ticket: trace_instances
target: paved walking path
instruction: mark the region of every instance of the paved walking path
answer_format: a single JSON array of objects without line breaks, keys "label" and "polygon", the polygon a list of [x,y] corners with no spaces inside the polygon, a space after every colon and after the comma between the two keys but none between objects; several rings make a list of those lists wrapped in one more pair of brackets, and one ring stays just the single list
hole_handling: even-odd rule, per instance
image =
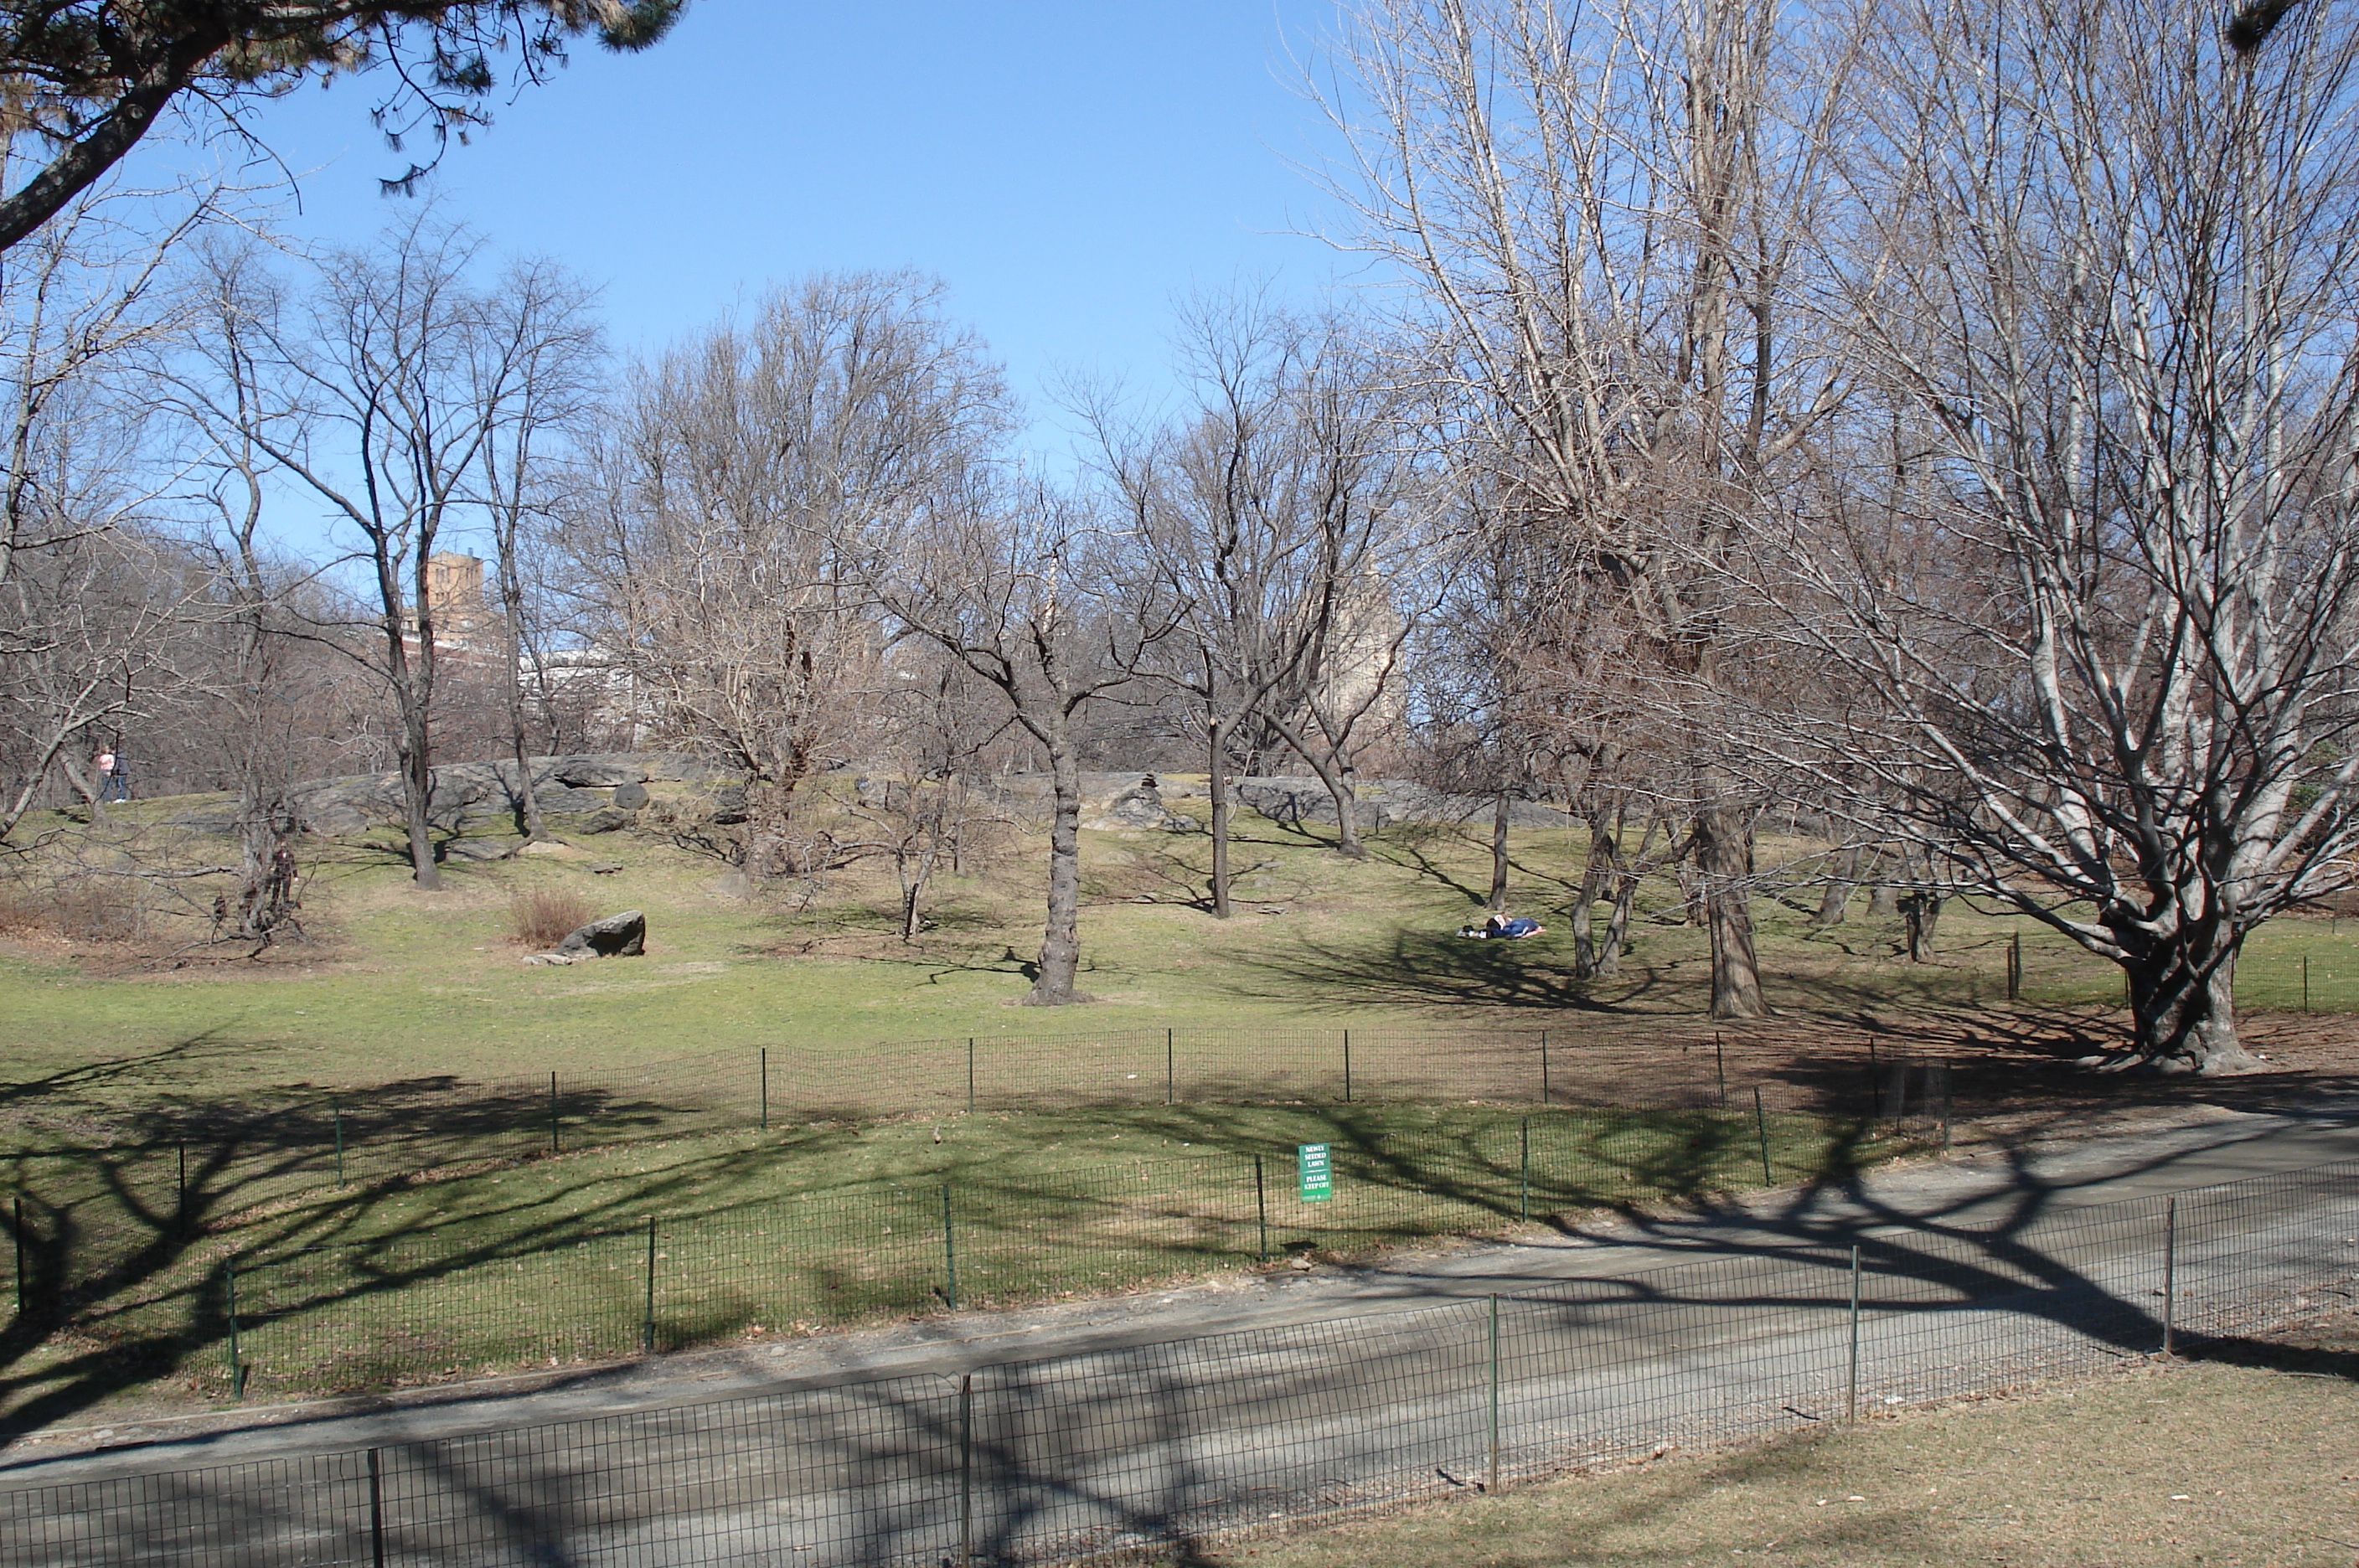
[{"label": "paved walking path", "polygon": [[522,1392],[460,1393],[354,1410],[353,1404],[288,1407],[20,1440],[0,1454],[0,1489],[462,1437],[545,1423],[652,1411],[756,1395],[821,1390],[917,1374],[955,1375],[989,1364],[1114,1353],[1212,1335],[1376,1319],[1450,1302],[1629,1278],[1687,1261],[1751,1258],[1813,1246],[1823,1250],[1808,1270],[1823,1275],[1828,1247],[1846,1247],[1856,1236],[1886,1245],[1869,1266],[1908,1272],[1907,1237],[2054,1227],[2074,1210],[2359,1158],[2359,1125],[2329,1115],[2309,1119],[2220,1113],[2185,1126],[2004,1155],[1880,1169],[1848,1185],[1764,1192],[1715,1208],[1534,1235],[1515,1242],[1398,1257],[1369,1267],[1257,1276],[1089,1303],[942,1315],[892,1330],[842,1334],[657,1361],[564,1377]]}]

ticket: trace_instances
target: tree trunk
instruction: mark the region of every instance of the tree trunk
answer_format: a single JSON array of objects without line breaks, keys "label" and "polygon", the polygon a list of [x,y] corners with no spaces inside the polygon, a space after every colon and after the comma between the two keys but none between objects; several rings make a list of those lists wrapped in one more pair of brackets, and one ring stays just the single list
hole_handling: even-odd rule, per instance
[{"label": "tree trunk", "polygon": [[1281,738],[1311,768],[1328,791],[1336,807],[1339,822],[1338,852],[1353,859],[1364,859],[1366,853],[1359,839],[1356,820],[1356,800],[1351,780],[1339,766],[1331,761],[1323,761],[1303,741],[1299,734],[1290,725],[1273,724]]},{"label": "tree trunk", "polygon": [[923,894],[939,857],[940,840],[938,835],[935,841],[913,856],[905,852],[897,855],[896,862],[903,890],[901,940],[905,942],[914,942],[922,927],[921,912]]},{"label": "tree trunk", "polygon": [[1230,855],[1230,804],[1226,767],[1226,725],[1216,718],[1210,724],[1208,756],[1211,807],[1212,913],[1216,919],[1226,920],[1232,916]]},{"label": "tree trunk", "polygon": [[1053,796],[1047,920],[1035,984],[1021,1005],[1045,1007],[1068,1005],[1090,999],[1075,989],[1080,953],[1078,928],[1079,891],[1078,823],[1082,802],[1077,761],[1061,734],[1049,745]]},{"label": "tree trunk", "polygon": [[1576,979],[1586,979],[1610,973],[1609,960],[1600,953],[1593,938],[1593,904],[1601,898],[1618,869],[1615,836],[1602,811],[1591,818],[1592,841],[1573,913],[1574,966]]},{"label": "tree trunk", "polygon": [[402,730],[397,750],[398,770],[403,785],[406,831],[416,885],[423,890],[439,890],[441,885],[433,850],[429,817],[432,776],[429,731],[424,709],[410,691],[399,690]]},{"label": "tree trunk", "polygon": [[1510,813],[1509,796],[1503,790],[1495,796],[1491,835],[1492,876],[1487,908],[1495,912],[1506,909],[1509,877],[1508,835]]},{"label": "tree trunk", "polygon": [[1617,873],[1614,898],[1604,939],[1600,946],[1596,961],[1596,975],[1600,977],[1610,977],[1618,975],[1619,957],[1626,951],[1628,931],[1640,880],[1636,874],[1625,870]]},{"label": "tree trunk", "polygon": [[1890,877],[1891,863],[1880,851],[1870,855],[1870,873],[1871,880],[1868,912],[1871,919],[1893,919],[1898,916],[1897,891]]},{"label": "tree trunk", "polygon": [[2217,920],[2192,924],[2126,964],[2134,1021],[2134,1045],[2129,1056],[2108,1061],[2091,1059],[2090,1064],[2114,1070],[2140,1069],[2168,1075],[2225,1076],[2265,1070],[2265,1064],[2241,1046],[2236,1025],[2232,984],[2244,934]]},{"label": "tree trunk", "polygon": [[93,823],[103,823],[107,819],[103,789],[90,779],[79,767],[71,751],[60,748],[57,754],[57,760],[75,793],[82,797],[89,807]]},{"label": "tree trunk", "polygon": [[1729,802],[1718,779],[1707,775],[1695,832],[1695,855],[1711,941],[1712,970],[1711,1017],[1726,1019],[1756,1018],[1768,1014],[1760,985],[1754,927],[1750,914],[1750,880],[1753,871],[1753,838],[1740,809]]},{"label": "tree trunk", "polygon": [[1830,864],[1830,880],[1823,893],[1821,907],[1806,929],[1812,933],[1844,923],[1847,918],[1848,905],[1854,890],[1862,852],[1855,844],[1839,853]]},{"label": "tree trunk", "polygon": [[1932,959],[1943,900],[1938,892],[1918,888],[1898,900],[1899,908],[1906,928],[1904,946],[1908,957],[1911,963],[1930,963]]}]

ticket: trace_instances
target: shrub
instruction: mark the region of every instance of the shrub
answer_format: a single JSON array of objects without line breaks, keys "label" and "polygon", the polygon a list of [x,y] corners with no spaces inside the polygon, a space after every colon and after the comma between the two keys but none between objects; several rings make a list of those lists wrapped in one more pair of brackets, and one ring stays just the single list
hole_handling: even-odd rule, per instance
[{"label": "shrub", "polygon": [[570,889],[543,887],[516,891],[510,900],[511,941],[537,951],[550,949],[571,932],[594,919],[592,908],[584,897]]},{"label": "shrub", "polygon": [[78,943],[127,942],[137,940],[144,932],[146,923],[139,886],[131,878],[94,877],[48,886],[21,883],[0,889],[0,932],[27,933],[46,932]]}]

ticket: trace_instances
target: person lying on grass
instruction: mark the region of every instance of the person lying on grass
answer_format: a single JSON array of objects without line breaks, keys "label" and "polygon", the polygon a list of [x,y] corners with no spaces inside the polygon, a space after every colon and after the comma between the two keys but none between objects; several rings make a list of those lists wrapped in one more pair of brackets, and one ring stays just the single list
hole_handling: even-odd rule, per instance
[{"label": "person lying on grass", "polygon": [[1527,918],[1510,918],[1501,914],[1494,914],[1481,926],[1468,926],[1462,928],[1458,933],[1459,937],[1475,940],[1522,940],[1542,934],[1546,928],[1536,920]]}]

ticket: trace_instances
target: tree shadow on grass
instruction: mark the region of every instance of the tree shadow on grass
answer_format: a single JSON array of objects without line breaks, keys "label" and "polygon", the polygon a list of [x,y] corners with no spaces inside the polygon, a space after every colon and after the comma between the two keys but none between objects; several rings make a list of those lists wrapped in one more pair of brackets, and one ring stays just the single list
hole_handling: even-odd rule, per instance
[{"label": "tree shadow on grass", "polygon": [[[791,1144],[809,1153],[855,1136],[848,1127],[785,1128],[756,1147],[718,1143],[629,1170],[607,1159],[579,1166],[596,1200],[574,1201],[581,1182],[517,1183],[506,1192],[465,1180],[554,1159],[550,1133],[607,1152],[615,1142],[694,1130],[714,1105],[561,1083],[484,1084],[425,1078],[356,1089],[284,1085],[233,1102],[166,1099],[74,1139],[49,1127],[5,1155],[15,1191],[0,1213],[18,1263],[17,1310],[0,1333],[0,1447],[12,1436],[67,1422],[119,1394],[158,1383],[225,1398],[234,1278],[245,1277],[244,1332],[319,1312],[375,1312],[368,1301],[400,1301],[407,1290],[479,1277],[499,1290],[501,1266],[564,1256],[651,1214],[701,1222],[721,1214]],[[300,1369],[282,1393],[332,1391],[303,1383]],[[627,1356],[638,1346],[629,1334],[605,1353]],[[402,1365],[394,1371],[432,1374],[443,1367]]]},{"label": "tree shadow on grass", "polygon": [[1240,998],[1341,1008],[1411,1005],[1602,1013],[1628,1011],[1634,1003],[1670,992],[1673,984],[1661,970],[1625,959],[1622,974],[1609,979],[1582,981],[1573,975],[1570,953],[1547,938],[1519,942],[1476,941],[1404,929],[1356,945],[1302,937],[1276,941],[1263,950],[1234,955],[1238,975],[1227,987]]}]

